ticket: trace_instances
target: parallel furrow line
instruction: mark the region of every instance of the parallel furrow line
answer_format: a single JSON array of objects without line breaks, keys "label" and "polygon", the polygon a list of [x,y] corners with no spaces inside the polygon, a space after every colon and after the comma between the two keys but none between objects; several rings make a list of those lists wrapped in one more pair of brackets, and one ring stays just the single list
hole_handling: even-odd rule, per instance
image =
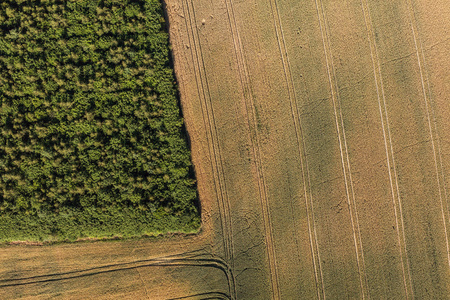
[{"label": "parallel furrow line", "polygon": [[234,253],[234,247],[232,237],[232,224],[230,212],[230,205],[225,183],[223,171],[223,163],[220,154],[219,143],[217,139],[217,128],[215,122],[214,114],[211,101],[208,81],[206,76],[201,74],[205,72],[204,61],[200,42],[195,24],[195,11],[193,5],[192,0],[186,0],[183,3],[183,11],[185,16],[186,27],[190,28],[191,34],[188,33],[190,42],[192,42],[191,53],[196,73],[195,78],[201,102],[201,107],[205,129],[207,133],[208,150],[211,160],[211,168],[217,179],[213,179],[219,202],[219,215],[221,222],[222,229],[224,237],[224,249],[227,261],[229,262],[231,271],[230,286],[230,292],[232,300],[236,298],[236,288],[235,279],[233,275]]},{"label": "parallel furrow line", "polygon": [[[238,67],[241,84],[243,91],[243,97],[246,104],[248,119],[253,121],[254,131],[254,138],[252,138],[252,134],[250,132],[250,138],[252,146],[254,159],[258,176],[258,182],[264,226],[267,250],[271,277],[272,291],[274,299],[280,299],[281,297],[279,287],[279,282],[277,266],[275,248],[273,240],[273,231],[271,222],[270,209],[267,193],[267,188],[263,172],[261,154],[259,133],[258,133],[254,100],[251,91],[250,79],[248,74],[248,70],[243,52],[243,49],[234,13],[233,5],[231,0],[225,0],[229,20]],[[249,123],[250,130],[252,126]]]},{"label": "parallel furrow line", "polygon": [[33,284],[42,284],[92,276],[127,270],[137,270],[138,268],[151,267],[211,267],[222,271],[227,279],[228,283],[230,283],[230,278],[232,275],[228,263],[219,258],[203,258],[200,256],[211,254],[205,253],[200,253],[196,255],[192,254],[186,256],[181,253],[180,255],[167,256],[121,263],[106,265],[85,269],[42,275],[27,277],[7,279],[0,280],[0,289],[13,286],[21,286]]},{"label": "parallel furrow line", "polygon": [[187,299],[185,300],[194,299],[200,299],[204,300],[213,299],[215,300],[220,299],[232,299],[227,294],[220,292],[208,292],[204,293],[200,293],[186,296],[173,298],[167,299],[168,300],[178,300]]},{"label": "parallel furrow line", "polygon": [[[373,30],[369,7],[368,6],[367,0],[361,0],[361,4],[364,16],[367,33],[370,46],[370,52],[372,61],[374,77],[377,95],[377,98],[380,116],[382,128],[385,147],[387,167],[389,178],[389,180],[396,224],[396,229],[400,255],[405,292],[406,298],[409,299],[409,296],[412,295],[412,288],[410,275],[406,273],[405,269],[410,270],[408,259],[406,252],[406,245],[400,234],[400,227],[397,207],[397,203],[394,190],[393,177],[391,170],[391,160],[388,145],[385,122],[384,120],[381,101],[382,96],[384,100],[384,93],[383,80],[379,63],[378,53],[375,41],[375,36]],[[404,227],[402,222],[401,227],[404,237]],[[392,151],[391,156],[395,155]],[[380,95],[380,90],[382,91],[382,95]],[[399,198],[398,201],[402,201]]]},{"label": "parallel furrow line", "polygon": [[305,202],[308,224],[308,231],[310,242],[310,247],[312,256],[315,280],[318,299],[325,298],[324,291],[325,291],[324,286],[322,270],[315,223],[313,200],[308,165],[306,156],[303,152],[306,145],[303,136],[302,123],[298,109],[298,102],[294,84],[284,35],[277,0],[271,0],[271,6],[273,14],[275,28],[279,50],[283,66],[284,76],[288,89],[288,93],[293,121],[296,133],[297,147],[300,159],[305,197]]},{"label": "parallel furrow line", "polygon": [[[338,109],[338,90],[333,82],[337,82],[336,78],[335,69],[331,52],[331,46],[329,43],[329,35],[327,27],[324,7],[320,0],[315,0],[323,44],[329,83],[332,96],[336,127],[338,138],[343,173],[347,200],[352,228],[357,263],[360,282],[360,286],[363,300],[366,296],[368,297],[367,277],[365,273],[365,268],[363,248],[362,244],[355,198],[352,180],[348,151],[345,134],[342,113],[340,106],[340,104]],[[352,195],[352,202],[350,199],[350,192]],[[345,159],[348,162],[346,167]],[[341,128],[342,126],[342,138],[341,135]],[[346,159],[343,158],[345,154]]]},{"label": "parallel furrow line", "polygon": [[[431,123],[430,109],[429,108],[431,101],[427,95],[427,89],[424,77],[424,64],[422,60],[425,57],[422,43],[417,33],[417,27],[413,5],[411,0],[407,0],[406,3],[408,8],[412,34],[414,42],[421,82],[421,86],[426,109],[427,119],[431,141],[434,159],[435,168],[439,194],[442,218],[445,235],[446,248],[447,254],[447,262],[450,268],[450,251],[448,233],[447,226],[448,216],[446,216],[448,212],[448,199],[446,199],[444,208],[444,201],[442,193],[439,166],[440,163],[441,169],[443,175],[443,166],[441,161],[439,164],[437,156],[442,157],[440,147],[436,149],[435,140]],[[432,120],[435,120],[434,115]],[[429,84],[427,81],[428,87],[429,89]],[[437,131],[435,135],[438,135]],[[438,141],[439,137],[437,137]]]}]

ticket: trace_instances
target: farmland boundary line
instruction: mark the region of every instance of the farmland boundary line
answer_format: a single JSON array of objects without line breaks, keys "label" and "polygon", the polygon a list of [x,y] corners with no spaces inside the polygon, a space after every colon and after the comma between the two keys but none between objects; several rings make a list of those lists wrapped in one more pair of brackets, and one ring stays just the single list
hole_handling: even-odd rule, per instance
[{"label": "farmland boundary line", "polygon": [[[225,185],[225,181],[223,171],[223,163],[220,154],[220,149],[215,149],[220,147],[217,137],[217,128],[215,122],[212,106],[208,80],[205,75],[203,77],[201,70],[205,71],[205,67],[200,42],[198,35],[198,29],[194,29],[193,17],[195,21],[195,11],[193,5],[192,0],[186,0],[182,3],[185,22],[188,33],[189,42],[192,42],[191,53],[194,66],[195,78],[199,95],[201,99],[200,103],[202,112],[203,120],[205,128],[211,162],[211,168],[218,180],[213,179],[217,193],[219,205],[219,217],[221,221],[222,230],[223,234],[224,250],[226,258],[230,265],[231,273],[230,295],[231,299],[236,299],[236,285],[233,273],[234,269],[234,247],[232,237],[232,225],[229,200]],[[208,110],[208,99],[210,103],[210,107]],[[197,65],[197,70],[195,70],[195,65]],[[217,158],[217,153],[219,153],[219,158]],[[189,36],[189,27],[191,32]],[[192,14],[190,7],[192,8]]]},{"label": "farmland boundary line", "polygon": [[[355,198],[351,173],[349,158],[342,113],[340,106],[337,110],[338,94],[337,96],[338,90],[333,83],[333,77],[335,82],[337,82],[333,58],[331,52],[331,46],[329,42],[329,36],[326,19],[325,12],[322,1],[318,0],[315,0],[324,51],[329,82],[332,98],[335,117],[336,128],[338,137],[341,160],[345,186],[346,193],[352,228],[355,247],[356,258],[359,276],[360,286],[363,300],[369,291],[365,269],[364,255]],[[344,148],[347,162],[348,176],[344,159]],[[351,189],[353,203],[354,209],[352,206],[349,189]],[[342,138],[341,133],[340,126],[342,126]],[[350,180],[350,188],[348,182]],[[370,298],[369,294],[366,296]],[[342,144],[344,141],[344,146]]]},{"label": "farmland boundary line", "polygon": [[[385,116],[388,123],[386,106],[385,101],[384,86],[381,71],[380,61],[378,57],[378,52],[374,36],[369,6],[366,0],[361,0],[361,6],[363,11],[365,23],[367,31],[373,68],[377,97],[385,147],[387,166],[393,204],[395,220],[396,220],[396,229],[399,246],[400,256],[406,299],[409,299],[409,294],[413,298],[413,293],[410,270],[408,258],[406,250],[406,245],[403,218],[401,222],[401,230],[403,234],[403,242],[400,233],[400,228],[397,207],[397,202],[399,202],[399,207],[401,207],[400,198],[398,197],[396,202],[390,160],[394,160],[394,153],[392,147],[392,143],[390,140],[391,152],[391,158],[389,154],[388,145],[381,102],[381,97],[383,98],[385,111]],[[390,137],[389,124],[387,124],[389,137]],[[408,269],[408,279],[407,277],[405,269]],[[397,192],[398,191],[398,184],[396,183]],[[380,97],[380,88],[382,94]],[[405,254],[402,252],[404,248]],[[394,164],[394,170],[395,168],[395,162]]]},{"label": "farmland boundary line", "polygon": [[246,110],[249,121],[252,120],[254,124],[254,138],[252,138],[251,127],[249,123],[250,135],[250,140],[252,145],[255,164],[258,176],[258,182],[261,205],[264,222],[264,227],[266,243],[271,279],[272,291],[274,299],[280,299],[281,297],[279,286],[279,282],[276,258],[275,248],[273,240],[273,230],[271,222],[270,207],[267,195],[267,189],[262,166],[261,159],[260,138],[259,138],[257,122],[255,118],[256,113],[254,100],[251,94],[251,88],[250,79],[248,74],[248,70],[243,52],[243,48],[239,34],[238,27],[235,17],[233,5],[231,0],[225,0],[227,15],[229,20],[231,33],[236,57],[239,76],[242,88],[242,95],[246,104]]},{"label": "farmland boundary line", "polygon": [[[312,256],[316,288],[318,299],[325,298],[325,292],[321,262],[316,229],[315,224],[313,202],[309,172],[306,154],[302,150],[302,146],[305,150],[305,142],[303,138],[303,134],[301,118],[298,110],[296,93],[292,75],[291,68],[284,35],[282,25],[278,4],[276,0],[270,0],[278,46],[283,67],[284,75],[287,87],[288,87],[288,95],[290,103],[291,113],[296,133],[297,147],[299,154],[301,166],[305,198],[305,203],[308,225],[308,231],[310,242],[310,247]],[[308,195],[308,189],[309,191],[309,198]]]},{"label": "farmland boundary line", "polygon": [[[442,157],[439,143],[436,151],[435,139],[433,135],[433,130],[431,124],[431,117],[433,117],[435,123],[435,127],[437,127],[435,120],[435,116],[430,114],[429,106],[431,106],[431,92],[429,98],[427,95],[427,89],[424,78],[424,63],[425,57],[422,42],[417,32],[418,32],[413,4],[410,0],[406,0],[406,3],[409,15],[409,19],[416,53],[420,76],[422,92],[427,116],[427,120],[432,147],[437,181],[441,208],[442,218],[444,228],[447,256],[447,262],[450,268],[450,251],[448,234],[447,223],[448,217],[445,212],[448,214],[448,199],[446,199],[446,208],[444,208],[444,202],[441,187],[441,181],[439,173],[438,160],[436,152],[438,152],[440,158]],[[442,162],[440,159],[441,171],[444,175]],[[447,197],[445,182],[443,182],[445,195]],[[429,81],[427,80],[428,91],[430,91]],[[438,132],[436,129],[437,140],[439,140]],[[420,52],[419,49],[419,43],[420,45]]]}]

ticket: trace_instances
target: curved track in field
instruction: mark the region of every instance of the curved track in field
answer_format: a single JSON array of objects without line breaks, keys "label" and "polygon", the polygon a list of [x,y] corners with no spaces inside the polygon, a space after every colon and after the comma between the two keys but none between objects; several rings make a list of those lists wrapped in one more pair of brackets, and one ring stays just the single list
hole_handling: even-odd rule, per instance
[{"label": "curved track in field", "polygon": [[0,280],[0,289],[2,288],[16,286],[24,286],[32,284],[41,284],[60,281],[92,276],[96,275],[141,268],[146,267],[157,267],[161,266],[174,267],[201,267],[214,268],[223,272],[227,279],[230,291],[233,289],[232,280],[233,275],[229,266],[225,261],[219,258],[207,257],[212,255],[197,251],[193,251],[174,255],[158,257],[154,258],[114,264],[105,265],[84,269],[75,270],[66,272],[56,273],[25,277],[20,277]]}]

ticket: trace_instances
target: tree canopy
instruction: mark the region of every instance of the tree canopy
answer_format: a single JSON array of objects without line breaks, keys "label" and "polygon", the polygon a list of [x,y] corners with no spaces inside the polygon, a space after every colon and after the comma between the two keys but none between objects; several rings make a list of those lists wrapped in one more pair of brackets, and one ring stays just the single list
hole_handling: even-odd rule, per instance
[{"label": "tree canopy", "polygon": [[[49,235],[65,238],[92,234],[96,235],[123,234],[124,228],[128,235],[167,230],[190,230],[199,226],[198,212],[194,204],[197,196],[195,182],[190,172],[191,162],[178,105],[174,75],[169,62],[169,46],[161,4],[158,0],[39,0],[7,0],[0,3],[0,230],[1,240],[28,237],[42,239]],[[116,219],[127,223],[127,218],[134,218],[129,227],[101,224]]]}]

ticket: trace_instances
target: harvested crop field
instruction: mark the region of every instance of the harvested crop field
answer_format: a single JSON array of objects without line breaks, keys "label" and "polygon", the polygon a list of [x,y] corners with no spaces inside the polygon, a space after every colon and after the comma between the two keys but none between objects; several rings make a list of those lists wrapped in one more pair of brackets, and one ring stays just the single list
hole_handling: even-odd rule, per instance
[{"label": "harvested crop field", "polygon": [[449,212],[448,195],[450,163],[450,58],[450,8],[447,1],[404,0],[398,1],[351,0],[339,1],[315,0],[298,2],[285,0],[245,1],[167,0],[166,5],[176,73],[180,90],[183,113],[190,138],[202,210],[202,231],[197,235],[106,242],[102,241],[42,246],[22,245],[2,245],[0,253],[0,299],[24,298],[185,299],[444,299],[450,296]]}]

